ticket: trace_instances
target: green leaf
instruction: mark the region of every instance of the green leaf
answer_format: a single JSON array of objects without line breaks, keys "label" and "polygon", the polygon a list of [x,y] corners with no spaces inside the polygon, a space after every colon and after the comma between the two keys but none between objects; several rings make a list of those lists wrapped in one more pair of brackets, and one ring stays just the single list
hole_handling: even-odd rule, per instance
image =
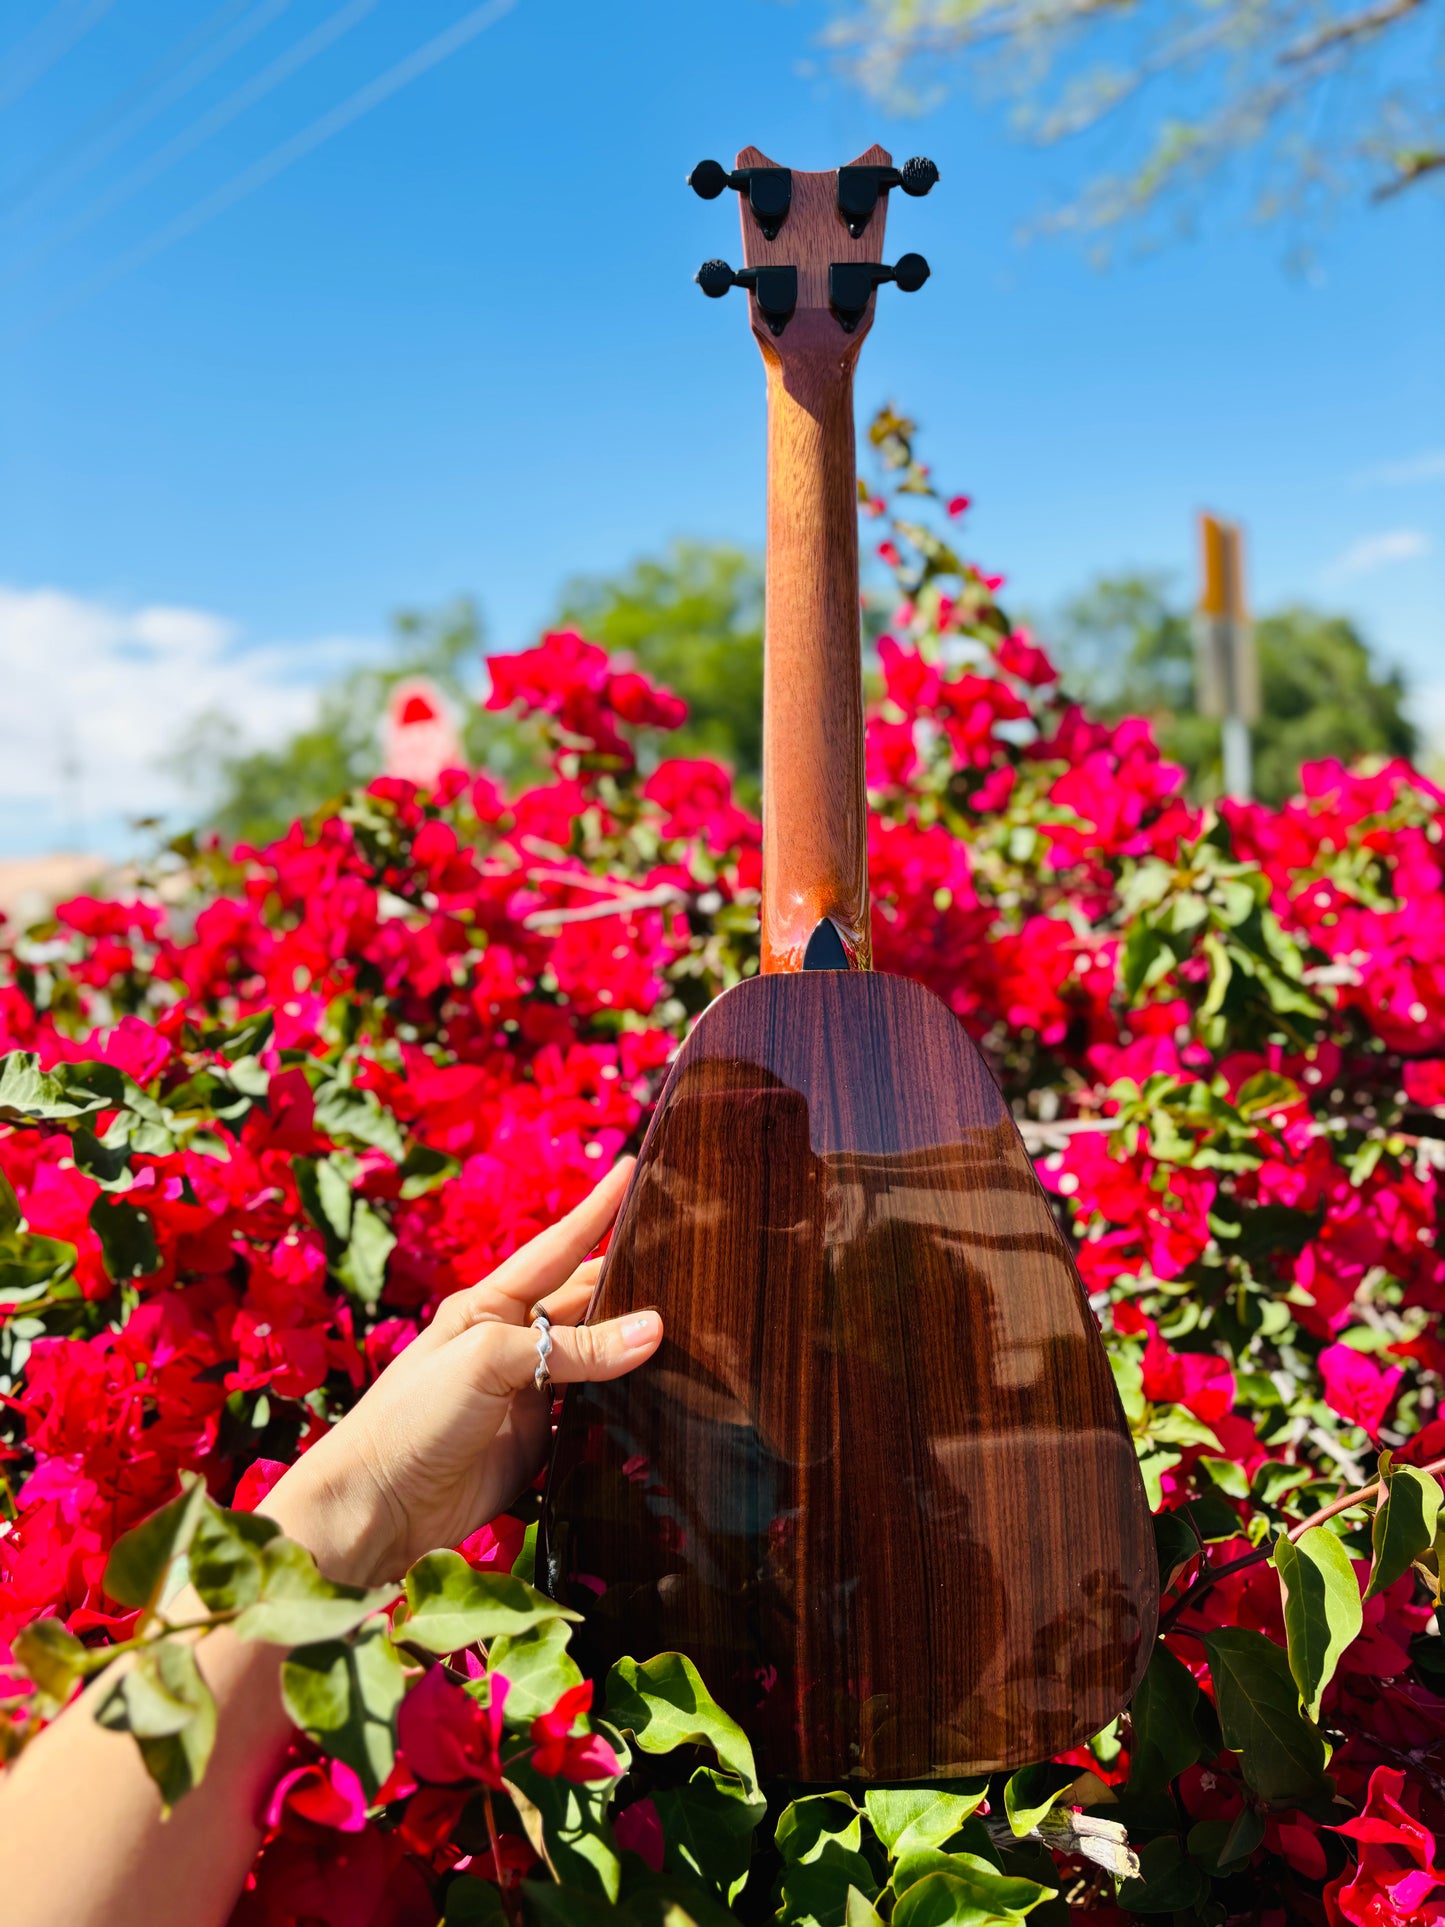
[{"label": "green leaf", "polygon": [[353,1202],[349,1242],[344,1255],[336,1266],[337,1275],[365,1305],[374,1306],[380,1299],[384,1286],[387,1260],[398,1239],[387,1222],[366,1200],[358,1197]]},{"label": "green leaf", "polygon": [[1054,1896],[1058,1890],[1029,1880],[1003,1875],[977,1856],[961,1854],[948,1857],[954,1864],[950,1870],[929,1872],[900,1891],[892,1913],[893,1927],[994,1927],[994,1923],[1017,1921]]},{"label": "green leaf", "polygon": [[496,1636],[488,1648],[488,1671],[503,1674],[511,1686],[506,1702],[506,1718],[511,1721],[529,1721],[552,1708],[564,1692],[582,1682],[582,1672],[568,1650],[570,1630],[567,1622],[555,1616],[519,1634]]},{"label": "green leaf", "polygon": [[103,1196],[93,1202],[88,1215],[90,1225],[100,1239],[107,1273],[119,1285],[152,1274],[160,1268],[160,1257],[149,1213],[123,1199],[113,1199]]},{"label": "green leaf", "polygon": [[409,1613],[400,1635],[405,1642],[441,1655],[504,1636],[514,1636],[551,1620],[578,1621],[581,1615],[563,1608],[510,1574],[477,1571],[460,1555],[450,1550],[427,1553],[411,1567],[403,1582]]},{"label": "green leaf", "polygon": [[109,1556],[103,1580],[105,1591],[119,1604],[150,1610],[161,1595],[172,1560],[187,1552],[201,1515],[210,1504],[203,1481],[195,1474],[183,1475],[183,1492],[174,1500],[117,1540]]},{"label": "green leaf", "polygon": [[1299,1803],[1321,1793],[1325,1787],[1326,1747],[1317,1727],[1300,1712],[1298,1691],[1285,1653],[1263,1634],[1247,1628],[1222,1628],[1204,1636],[1215,1692],[1215,1702],[1224,1744],[1239,1755],[1245,1781],[1261,1799],[1277,1803]]},{"label": "green leaf", "polygon": [[1037,1882],[1003,1874],[995,1862],[977,1853],[962,1851],[946,1854],[936,1850],[927,1850],[902,1857],[893,1870],[892,1888],[900,1897],[926,1879],[942,1874],[971,1886],[974,1903],[1008,1919],[1018,1917],[1051,1896],[1053,1891]]},{"label": "green leaf", "polygon": [[1143,1914],[1172,1914],[1190,1909],[1209,1896],[1209,1882],[1202,1869],[1186,1858],[1182,1843],[1176,1835],[1167,1834],[1150,1842],[1140,1850],[1140,1877],[1120,1883],[1118,1904],[1128,1911]]},{"label": "green leaf", "polygon": [[88,1650],[56,1617],[48,1616],[30,1622],[16,1633],[12,1642],[13,1657],[36,1686],[54,1700],[63,1704],[78,1679],[87,1671]]},{"label": "green leaf", "polygon": [[405,1692],[406,1673],[384,1625],[364,1626],[352,1639],[336,1639],[301,1647],[287,1655],[282,1668],[282,1697],[290,1718],[324,1752],[343,1761],[358,1773],[368,1797],[372,1799],[394,1765],[396,1713]]},{"label": "green leaf", "polygon": [[665,1753],[687,1743],[710,1746],[721,1764],[738,1775],[750,1798],[757,1797],[758,1785],[751,1746],[741,1728],[712,1699],[691,1661],[678,1653],[664,1653],[642,1663],[626,1657],[612,1667],[606,1684],[607,1715],[648,1753]]},{"label": "green leaf", "polygon": [[0,1170],[0,1240],[9,1239],[19,1233],[23,1221],[16,1194],[10,1181],[4,1172]]},{"label": "green leaf", "polygon": [[921,1849],[942,1846],[980,1806],[988,1792],[988,1781],[984,1777],[961,1789],[941,1786],[913,1788],[889,1787],[870,1789],[864,1795],[865,1810],[872,1829],[892,1858]]},{"label": "green leaf", "polygon": [[1193,1721],[1200,1696],[1196,1682],[1186,1666],[1161,1641],[1157,1642],[1130,1708],[1133,1738],[1128,1787],[1133,1794],[1159,1792],[1200,1757],[1201,1743]]},{"label": "green leaf", "polygon": [[1322,1694],[1335,1672],[1339,1657],[1361,1631],[1363,1616],[1359,1586],[1348,1555],[1340,1540],[1324,1527],[1310,1527],[1295,1544],[1282,1532],[1272,1555],[1279,1579],[1290,1669],[1298,1687],[1301,1706],[1310,1719],[1318,1720]]},{"label": "green leaf", "polygon": [[100,1702],[95,1713],[96,1722],[111,1730],[129,1732],[136,1738],[148,1772],[160,1791],[165,1812],[201,1780],[215,1740],[216,1712],[214,1700],[199,1671],[192,1646],[182,1640],[165,1639],[143,1649]]},{"label": "green leaf", "polygon": [[883,1927],[882,1917],[869,1897],[857,1888],[850,1887],[847,1895],[845,1915],[845,1927]]},{"label": "green leaf", "polygon": [[816,1855],[808,1860],[785,1862],[779,1886],[779,1905],[777,1917],[786,1927],[844,1927],[849,1892],[855,1890],[869,1897],[878,1891],[872,1868],[864,1856],[835,1839],[825,1839]]},{"label": "green leaf", "polygon": [[750,1862],[753,1833],[767,1811],[763,1799],[750,1801],[743,1797],[737,1778],[706,1767],[697,1769],[686,1786],[654,1790],[652,1797],[663,1829],[665,1865],[673,1871],[699,1879],[731,1902],[744,1886]]},{"label": "green leaf", "polygon": [[73,1082],[75,1073],[86,1067],[66,1065],[67,1077],[41,1071],[38,1054],[16,1050],[0,1058],[0,1118],[9,1121],[57,1121],[86,1116],[114,1106],[116,1099]]},{"label": "green leaf", "polygon": [[538,1532],[538,1520],[532,1520],[527,1524],[521,1548],[511,1567],[512,1574],[529,1584],[535,1584],[535,1574]]},{"label": "green leaf", "polygon": [[335,1139],[340,1138],[381,1150],[395,1162],[401,1163],[405,1156],[405,1147],[397,1119],[382,1106],[375,1092],[358,1090],[337,1082],[324,1082],[315,1091],[314,1123],[317,1129]]},{"label": "green leaf", "polygon": [[371,1614],[390,1603],[396,1596],[394,1587],[367,1590],[330,1581],[320,1574],[310,1553],[291,1540],[278,1536],[260,1547],[261,1582],[257,1598],[234,1620],[234,1631],[239,1638],[295,1647],[344,1636]]},{"label": "green leaf", "polygon": [[[489,1881],[460,1874],[447,1889],[442,1927],[508,1927],[507,1917],[497,1887]],[[541,1891],[549,1895],[558,1892],[549,1883],[544,1886],[538,1883]]]},{"label": "green leaf", "polygon": [[621,1868],[612,1831],[605,1817],[613,1782],[594,1787],[577,1786],[563,1778],[539,1775],[528,1761],[519,1761],[508,1769],[507,1786],[533,1849],[540,1854],[557,1880],[599,1900],[615,1901],[619,1893]]},{"label": "green leaf", "polygon": [[1013,1834],[1019,1838],[1032,1831],[1057,1802],[1059,1795],[1079,1777],[1079,1769],[1062,1763],[1048,1762],[1022,1768],[1012,1775],[1005,1786],[1004,1803],[1007,1820]]},{"label": "green leaf", "polygon": [[1300,1101],[1303,1093],[1293,1079],[1278,1073],[1264,1071],[1252,1075],[1241,1087],[1236,1102],[1237,1109],[1247,1117],[1277,1110],[1284,1110]]},{"label": "green leaf", "polygon": [[219,1612],[249,1606],[260,1594],[263,1575],[260,1549],[280,1534],[277,1523],[264,1515],[207,1506],[198,1519],[187,1556],[189,1581],[209,1610]]},{"label": "green leaf", "polygon": [[861,1842],[861,1818],[849,1793],[836,1791],[800,1797],[784,1809],[775,1828],[774,1844],[784,1861],[802,1864],[818,1857],[829,1843],[835,1842],[849,1849],[857,1849]]},{"label": "green leaf", "polygon": [[1201,1556],[1200,1540],[1181,1511],[1170,1510],[1154,1513],[1152,1520],[1161,1591],[1173,1584],[1193,1560]]},{"label": "green leaf", "polygon": [[1386,1487],[1375,1514],[1372,1529],[1373,1562],[1365,1596],[1366,1601],[1390,1586],[1433,1544],[1441,1507],[1442,1490],[1437,1480],[1411,1466],[1390,1464],[1389,1454],[1381,1454],[1380,1469]]},{"label": "green leaf", "polygon": [[[523,1883],[522,1891],[526,1905],[526,1919],[537,1927],[629,1927],[630,1914],[597,1895],[554,1882],[529,1881]],[[449,1912],[443,1927],[452,1920]]]}]

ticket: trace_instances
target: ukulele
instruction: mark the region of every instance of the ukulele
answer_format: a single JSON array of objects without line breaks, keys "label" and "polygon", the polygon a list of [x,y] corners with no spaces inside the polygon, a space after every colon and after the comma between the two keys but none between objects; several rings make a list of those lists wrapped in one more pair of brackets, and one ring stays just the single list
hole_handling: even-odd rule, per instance
[{"label": "ukulele", "polygon": [[949,1008],[913,981],[871,971],[852,377],[882,281],[918,288],[929,272],[919,256],[881,264],[888,192],[926,192],[937,173],[927,161],[896,170],[877,146],[836,172],[797,173],[745,148],[732,174],[705,162],[689,178],[707,199],[732,186],[742,199],[743,269],[711,261],[697,277],[709,295],[742,285],[767,375],[768,429],[761,974],[725,992],[703,1013],[678,1055],[644,1140],[593,1303],[598,1316],[657,1306],[666,1337],[649,1366],[620,1380],[566,1389],[545,1498],[538,1572],[554,1598],[587,1612],[577,1636],[593,1668],[671,1648],[685,1653],[753,1742],[761,1773],[801,1781],[918,1781],[1016,1766],[1069,1750],[1103,1728],[1131,1699],[1154,1639],[1159,1589],[1148,1505],[1109,1364],[1069,1249],[990,1069]]}]

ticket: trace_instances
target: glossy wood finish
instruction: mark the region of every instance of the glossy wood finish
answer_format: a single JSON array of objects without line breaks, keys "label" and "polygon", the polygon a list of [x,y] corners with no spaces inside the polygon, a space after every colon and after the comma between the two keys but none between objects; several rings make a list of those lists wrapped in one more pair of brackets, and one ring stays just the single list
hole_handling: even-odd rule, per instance
[{"label": "glossy wood finish", "polygon": [[[832,262],[882,259],[888,196],[883,196],[863,236],[853,239],[836,208],[836,173],[793,171],[792,208],[777,237],[769,242],[740,200],[745,265],[792,264],[798,269],[798,309],[780,336],[774,336],[749,296],[749,315],[766,369],[768,438],[763,788],[764,808],[762,970],[799,971],[810,933],[824,915],[833,919],[856,968],[870,962],[853,375],[877,297],[850,336],[828,307],[828,268]],[[738,167],[775,165],[755,147],[737,154]],[[890,165],[887,151],[875,145],[857,163]]]},{"label": "glossy wood finish", "polygon": [[1044,1759],[1100,1730],[1130,1699],[1153,1638],[1158,1594],[1150,1522],[1130,1438],[1073,1261],[990,1072],[947,1007],[910,981],[872,973],[814,971],[750,980],[705,1011],[675,1065],[623,1206],[593,1315],[657,1305],[667,1333],[650,1366],[614,1384],[568,1389],[545,1506],[541,1570],[555,1596],[588,1612],[579,1634],[596,1662],[682,1649],[753,1738],[762,1772],[802,1780],[917,1780]]}]

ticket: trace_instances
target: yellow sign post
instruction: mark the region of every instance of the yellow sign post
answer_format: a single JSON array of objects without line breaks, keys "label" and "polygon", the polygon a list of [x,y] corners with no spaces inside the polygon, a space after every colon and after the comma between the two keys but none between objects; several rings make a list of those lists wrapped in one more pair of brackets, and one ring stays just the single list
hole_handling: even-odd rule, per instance
[{"label": "yellow sign post", "polygon": [[1196,622],[1197,695],[1201,714],[1221,721],[1225,794],[1248,800],[1252,789],[1251,725],[1259,721],[1260,697],[1257,656],[1244,593],[1241,531],[1238,526],[1202,512],[1199,519],[1201,541],[1203,584]]}]

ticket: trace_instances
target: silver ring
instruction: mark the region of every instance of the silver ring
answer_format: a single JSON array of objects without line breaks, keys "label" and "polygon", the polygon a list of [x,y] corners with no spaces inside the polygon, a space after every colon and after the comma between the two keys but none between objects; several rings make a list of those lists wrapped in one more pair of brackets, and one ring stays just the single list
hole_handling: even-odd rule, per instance
[{"label": "silver ring", "polygon": [[534,1306],[532,1314],[532,1324],[536,1337],[536,1347],[538,1362],[534,1375],[534,1385],[540,1393],[547,1393],[552,1385],[547,1361],[553,1349],[553,1340],[551,1334],[551,1321],[540,1308]]}]

